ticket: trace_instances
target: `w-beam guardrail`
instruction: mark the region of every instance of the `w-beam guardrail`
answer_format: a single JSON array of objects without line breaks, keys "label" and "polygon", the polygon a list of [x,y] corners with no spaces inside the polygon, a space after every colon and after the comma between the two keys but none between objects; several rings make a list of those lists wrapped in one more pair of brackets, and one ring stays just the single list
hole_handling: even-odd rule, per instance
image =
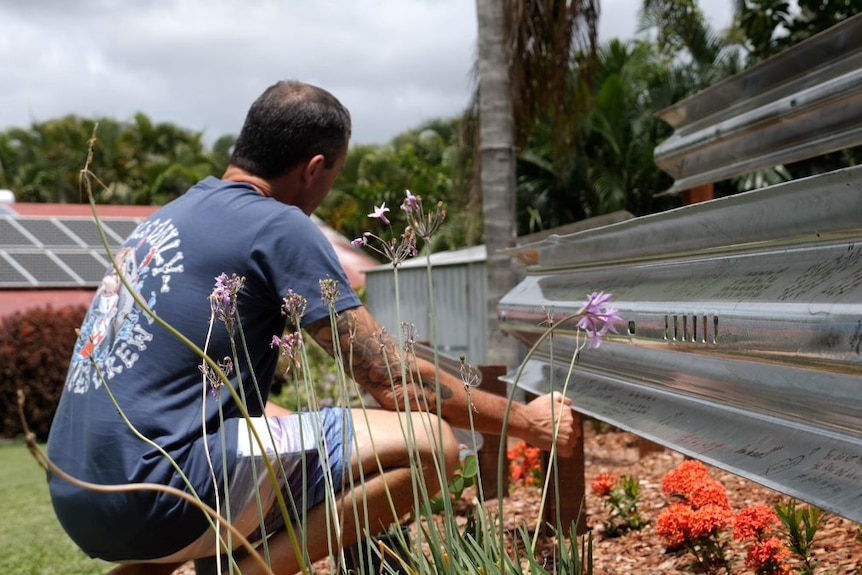
[{"label": "w-beam guardrail", "polygon": [[[610,291],[624,323],[600,348],[583,351],[567,390],[578,411],[862,523],[862,196],[862,167],[692,206],[519,248],[515,255],[540,263],[529,266],[527,278],[501,300],[499,307],[503,328],[531,347],[547,329],[547,319],[557,321],[575,312],[591,290]],[[539,347],[516,385],[536,394],[562,389],[575,347],[584,340],[572,323],[559,329]]]},{"label": "w-beam guardrail", "polygon": [[[511,254],[525,265],[526,277],[498,303],[503,329],[530,346],[538,342],[548,323],[572,315],[592,291],[610,291],[624,321],[600,348],[583,351],[566,388],[576,410],[851,520],[862,522],[862,168],[850,168],[518,247]],[[657,162],[679,180],[670,192],[862,142],[862,106],[850,105],[862,96],[862,19],[856,17],[663,113],[675,123],[676,134],[656,150]],[[572,355],[583,339],[571,321],[540,343],[515,384],[535,394],[564,389]],[[798,68],[813,58],[819,66]]]}]

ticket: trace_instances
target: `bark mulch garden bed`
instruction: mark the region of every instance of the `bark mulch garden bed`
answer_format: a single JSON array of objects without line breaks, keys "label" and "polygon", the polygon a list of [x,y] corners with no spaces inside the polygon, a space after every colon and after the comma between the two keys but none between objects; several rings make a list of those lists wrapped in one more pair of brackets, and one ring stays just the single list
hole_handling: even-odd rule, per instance
[{"label": "bark mulch garden bed", "polygon": [[[586,481],[588,488],[586,500],[586,520],[593,537],[593,565],[595,574],[653,574],[682,575],[692,573],[687,567],[691,559],[684,550],[669,551],[655,529],[656,519],[668,503],[660,491],[663,477],[684,461],[683,455],[666,449],[639,455],[639,438],[628,433],[587,422],[585,428]],[[819,564],[815,573],[838,575],[862,575],[862,545],[856,541],[859,531],[855,523],[826,512],[815,538],[814,558]],[[589,485],[596,476],[605,472],[635,477],[639,483],[639,510],[648,523],[641,530],[624,532],[618,537],[605,537],[602,524],[607,515],[602,499],[589,492]],[[734,511],[753,505],[771,506],[787,497],[747,480],[709,466],[709,475],[725,487]],[[519,486],[511,489],[504,506],[506,528],[513,530],[523,526],[534,527],[540,503],[540,493],[537,487]],[[747,549],[741,544],[731,542],[730,550],[734,560],[732,574],[752,573],[743,565]],[[555,544],[552,538],[540,535],[537,553],[546,558],[551,568]],[[193,565],[187,563],[173,575],[194,575]],[[486,502],[489,512],[496,514],[497,504],[495,500]],[[325,561],[315,565],[315,572],[328,572]],[[464,493],[462,503],[469,501],[475,494],[469,490]]]}]

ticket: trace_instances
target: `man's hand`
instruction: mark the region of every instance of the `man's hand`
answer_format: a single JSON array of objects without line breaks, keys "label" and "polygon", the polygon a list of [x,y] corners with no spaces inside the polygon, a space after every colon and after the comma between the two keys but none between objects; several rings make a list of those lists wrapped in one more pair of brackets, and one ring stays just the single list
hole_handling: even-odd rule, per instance
[{"label": "man's hand", "polygon": [[573,453],[575,445],[580,433],[575,427],[575,419],[570,408],[571,400],[558,392],[541,396],[526,404],[524,412],[531,423],[528,436],[522,437],[528,444],[549,452],[553,444],[555,428],[558,429],[556,438],[557,452],[562,457],[570,457]]}]

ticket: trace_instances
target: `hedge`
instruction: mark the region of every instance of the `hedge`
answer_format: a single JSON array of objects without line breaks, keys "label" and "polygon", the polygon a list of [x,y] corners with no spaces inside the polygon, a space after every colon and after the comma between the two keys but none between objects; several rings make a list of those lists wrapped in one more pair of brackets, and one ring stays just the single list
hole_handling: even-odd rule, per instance
[{"label": "hedge", "polygon": [[76,331],[82,323],[87,307],[82,305],[70,306],[54,309],[50,305],[12,314],[0,321],[0,405],[2,409],[2,435],[7,438],[19,436],[24,432],[18,413],[17,400],[18,389],[23,390],[25,395],[24,413],[29,427],[42,442],[46,439],[64,385],[69,362],[76,339]]}]

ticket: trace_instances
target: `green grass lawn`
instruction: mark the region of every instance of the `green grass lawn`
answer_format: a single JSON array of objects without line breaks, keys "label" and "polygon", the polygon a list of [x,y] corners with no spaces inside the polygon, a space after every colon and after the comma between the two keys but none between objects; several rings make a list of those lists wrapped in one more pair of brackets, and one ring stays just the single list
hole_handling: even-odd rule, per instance
[{"label": "green grass lawn", "polygon": [[50,501],[44,473],[23,444],[0,445],[0,575],[102,575],[111,569],[110,564],[90,559],[74,545],[62,529],[55,517]]}]

